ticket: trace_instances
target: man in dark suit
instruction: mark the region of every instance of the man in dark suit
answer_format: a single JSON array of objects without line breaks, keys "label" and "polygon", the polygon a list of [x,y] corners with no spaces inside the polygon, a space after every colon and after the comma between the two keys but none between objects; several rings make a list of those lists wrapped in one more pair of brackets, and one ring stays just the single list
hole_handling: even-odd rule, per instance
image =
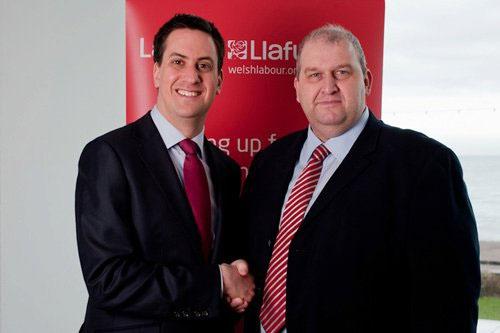
[{"label": "man in dark suit", "polygon": [[237,164],[208,141],[203,135],[205,119],[209,108],[221,88],[224,41],[215,26],[202,18],[190,15],[177,15],[161,27],[154,39],[154,64],[153,77],[158,96],[156,106],[138,121],[99,137],[88,144],[81,155],[76,191],[76,218],[78,247],[84,277],[89,293],[86,315],[81,332],[200,332],[204,331],[231,332],[233,323],[230,308],[241,313],[253,296],[253,283],[244,261],[236,260],[231,265],[218,263],[234,261],[234,244],[240,237],[236,212],[240,185],[240,170]]},{"label": "man in dark suit", "polygon": [[310,33],[299,46],[295,84],[297,98],[309,122],[309,128],[282,138],[257,155],[252,163],[243,196],[248,232],[248,262],[256,284],[256,298],[246,313],[245,332],[286,332],[290,333],[323,332],[386,332],[441,333],[475,332],[480,281],[477,232],[459,161],[450,149],[422,134],[389,126],[374,117],[366,106],[365,99],[370,91],[372,80],[360,43],[353,34],[339,26],[326,25]]}]

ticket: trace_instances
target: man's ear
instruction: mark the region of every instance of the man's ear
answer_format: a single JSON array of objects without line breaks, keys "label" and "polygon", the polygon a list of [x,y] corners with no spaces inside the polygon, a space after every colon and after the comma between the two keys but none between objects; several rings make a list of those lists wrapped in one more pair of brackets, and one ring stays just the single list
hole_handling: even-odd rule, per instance
[{"label": "man's ear", "polygon": [[373,77],[370,70],[368,68],[367,70],[364,79],[365,90],[365,94],[366,96],[370,95],[371,90],[373,81]]},{"label": "man's ear", "polygon": [[153,78],[154,86],[155,88],[159,88],[160,78],[160,65],[156,62],[155,61],[153,68]]},{"label": "man's ear", "polygon": [[220,94],[221,92],[223,80],[223,75],[221,70],[220,73],[218,75],[217,81],[217,85],[216,94]]},{"label": "man's ear", "polygon": [[298,79],[296,76],[294,79],[294,86],[296,93],[296,100],[299,104],[300,102],[298,91],[298,83],[299,85]]}]

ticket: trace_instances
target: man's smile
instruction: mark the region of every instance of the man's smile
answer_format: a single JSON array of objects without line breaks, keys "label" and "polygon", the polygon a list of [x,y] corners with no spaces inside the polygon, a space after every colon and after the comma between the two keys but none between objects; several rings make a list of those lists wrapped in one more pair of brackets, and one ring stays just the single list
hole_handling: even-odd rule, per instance
[{"label": "man's smile", "polygon": [[199,91],[193,91],[181,89],[175,89],[176,92],[180,95],[186,97],[195,97],[201,95],[201,92]]}]

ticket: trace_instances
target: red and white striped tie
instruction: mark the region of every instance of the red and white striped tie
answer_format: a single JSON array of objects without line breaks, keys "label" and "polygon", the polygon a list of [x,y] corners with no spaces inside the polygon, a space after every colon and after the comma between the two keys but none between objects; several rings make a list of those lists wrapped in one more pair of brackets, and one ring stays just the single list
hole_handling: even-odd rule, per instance
[{"label": "red and white striped tie", "polygon": [[273,250],[265,282],[263,301],[260,312],[260,317],[261,323],[266,333],[274,333],[278,332],[285,326],[286,310],[286,291],[287,269],[288,256],[290,243],[297,231],[305,215],[306,210],[308,206],[317,184],[322,170],[323,160],[331,153],[322,143],[314,151],[306,166],[302,171],[294,185],[287,201],[285,207],[280,223],[280,227]]}]

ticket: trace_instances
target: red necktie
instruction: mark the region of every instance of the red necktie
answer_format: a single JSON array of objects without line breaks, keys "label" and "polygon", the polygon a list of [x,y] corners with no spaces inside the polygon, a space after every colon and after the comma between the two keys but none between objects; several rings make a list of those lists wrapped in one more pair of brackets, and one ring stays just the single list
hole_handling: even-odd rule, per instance
[{"label": "red necktie", "polygon": [[291,191],[281,218],[280,227],[273,250],[265,282],[263,301],[260,312],[260,319],[263,327],[266,333],[274,333],[278,332],[285,326],[286,312],[286,290],[287,268],[288,256],[290,243],[297,231],[305,215],[306,210],[308,206],[317,184],[321,173],[323,161],[330,153],[322,143],[314,151],[306,166],[302,171],[294,185]]},{"label": "red necktie", "polygon": [[211,205],[207,177],[202,163],[198,156],[198,145],[190,139],[185,139],[178,143],[186,155],[184,162],[183,169],[184,186],[201,238],[202,249],[205,260],[208,261],[211,249],[212,238],[211,221]]}]

